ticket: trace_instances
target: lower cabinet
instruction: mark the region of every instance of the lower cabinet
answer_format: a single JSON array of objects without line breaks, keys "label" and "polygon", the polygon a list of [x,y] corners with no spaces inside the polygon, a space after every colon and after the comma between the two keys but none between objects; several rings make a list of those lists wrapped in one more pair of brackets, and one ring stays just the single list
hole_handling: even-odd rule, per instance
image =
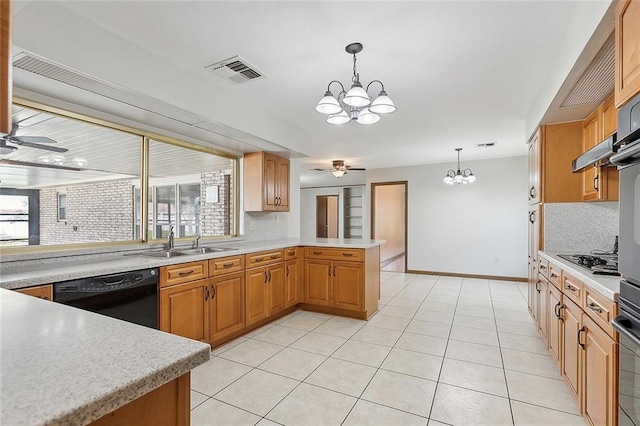
[{"label": "lower cabinet", "polygon": [[559,367],[560,368],[562,358],[563,320],[561,312],[563,308],[563,295],[553,284],[549,284],[547,290],[547,323],[548,327],[547,338],[549,350],[551,356]]},{"label": "lower cabinet", "polygon": [[345,262],[316,259],[306,259],[305,264],[305,303],[327,306],[360,312],[364,311],[364,264],[356,262]]},{"label": "lower cabinet", "polygon": [[25,288],[20,289],[16,290],[17,292],[36,297],[49,301],[53,300],[53,287],[50,283],[46,285],[43,285]]},{"label": "lower cabinet", "polygon": [[562,350],[563,354],[561,366],[561,374],[572,393],[579,408],[582,394],[581,396],[581,357],[582,353],[579,343],[579,334],[581,334],[582,322],[582,313],[580,308],[572,301],[565,297],[562,312],[563,325],[562,330]]},{"label": "lower cabinet", "polygon": [[160,289],[160,330],[185,337],[209,343],[209,304],[210,288],[208,279],[194,281],[170,286]]},{"label": "lower cabinet", "polygon": [[306,303],[322,306],[331,306],[331,295],[333,262],[329,260],[307,259],[305,262],[305,295],[304,299]]},{"label": "lower cabinet", "polygon": [[290,259],[285,262],[285,308],[288,308],[303,301],[302,293],[303,295],[302,282],[303,278],[302,265],[302,259]]},{"label": "lower cabinet", "polygon": [[284,309],[285,305],[285,270],[284,261],[269,265],[246,270],[246,324],[250,325],[263,319]]},{"label": "lower cabinet", "polygon": [[547,344],[548,338],[548,324],[547,310],[548,304],[547,300],[549,283],[547,279],[540,274],[535,286],[536,291],[534,297],[536,298],[535,307],[537,310],[538,330],[543,338],[545,344]]},{"label": "lower cabinet", "polygon": [[245,327],[245,276],[244,272],[238,272],[210,278],[211,293],[209,305],[210,331],[209,341],[212,342],[234,333]]}]

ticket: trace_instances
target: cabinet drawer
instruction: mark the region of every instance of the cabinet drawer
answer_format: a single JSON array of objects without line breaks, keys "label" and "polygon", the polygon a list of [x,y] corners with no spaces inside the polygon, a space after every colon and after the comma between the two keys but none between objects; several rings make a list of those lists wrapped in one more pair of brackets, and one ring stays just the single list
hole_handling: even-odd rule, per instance
[{"label": "cabinet drawer", "polygon": [[561,289],[564,295],[565,295],[574,301],[578,306],[582,306],[582,298],[584,291],[584,284],[579,280],[563,271],[562,275],[562,287]]},{"label": "cabinet drawer", "polygon": [[244,255],[238,255],[236,256],[232,256],[220,258],[213,259],[209,260],[209,272],[210,276],[214,276],[234,272],[242,271],[244,268]]},{"label": "cabinet drawer", "polygon": [[556,265],[550,262],[548,264],[548,278],[551,283],[558,289],[563,291],[561,287],[561,283],[562,269]]},{"label": "cabinet drawer", "polygon": [[588,287],[585,287],[585,303],[583,309],[588,316],[592,319],[608,334],[613,337],[613,329],[610,323],[611,319],[617,315],[617,304],[605,298]]},{"label": "cabinet drawer", "polygon": [[196,280],[206,278],[208,277],[208,260],[178,264],[160,268],[160,287],[164,287],[172,285]]},{"label": "cabinet drawer", "polygon": [[296,259],[302,255],[302,248],[300,247],[289,247],[284,249],[285,256],[285,260],[294,259]]},{"label": "cabinet drawer", "polygon": [[347,249],[329,248],[309,247],[305,247],[305,258],[325,259],[330,260],[352,261],[363,262],[364,260],[364,250],[360,249]]},{"label": "cabinet drawer", "polygon": [[246,254],[246,262],[247,268],[251,268],[266,265],[284,260],[284,250],[279,250],[275,251],[267,251],[250,254]]},{"label": "cabinet drawer", "polygon": [[539,269],[539,273],[543,275],[545,278],[549,279],[549,262],[545,259],[541,257],[538,257],[538,261],[539,263],[538,267]]}]

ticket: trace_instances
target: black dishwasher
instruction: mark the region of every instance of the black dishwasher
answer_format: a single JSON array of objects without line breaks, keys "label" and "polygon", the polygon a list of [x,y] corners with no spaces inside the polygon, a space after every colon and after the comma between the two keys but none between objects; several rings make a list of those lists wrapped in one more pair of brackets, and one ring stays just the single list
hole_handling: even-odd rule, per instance
[{"label": "black dishwasher", "polygon": [[85,310],[98,313],[115,318],[153,328],[158,329],[158,269],[147,269],[117,274],[87,278],[56,283],[53,284],[53,298],[55,302],[76,307]]}]

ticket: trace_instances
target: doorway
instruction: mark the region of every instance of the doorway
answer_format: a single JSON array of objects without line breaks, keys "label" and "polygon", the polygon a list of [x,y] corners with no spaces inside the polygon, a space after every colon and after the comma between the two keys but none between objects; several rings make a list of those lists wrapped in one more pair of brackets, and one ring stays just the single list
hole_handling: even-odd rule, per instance
[{"label": "doorway", "polygon": [[338,225],[338,219],[339,215],[338,206],[338,195],[324,195],[316,197],[316,238],[338,238],[338,234],[339,230]]},{"label": "doorway", "polygon": [[386,240],[386,244],[380,245],[380,269],[383,271],[406,272],[407,244],[407,181],[371,183],[372,205],[371,211],[372,221],[372,227],[371,232],[372,238]]}]

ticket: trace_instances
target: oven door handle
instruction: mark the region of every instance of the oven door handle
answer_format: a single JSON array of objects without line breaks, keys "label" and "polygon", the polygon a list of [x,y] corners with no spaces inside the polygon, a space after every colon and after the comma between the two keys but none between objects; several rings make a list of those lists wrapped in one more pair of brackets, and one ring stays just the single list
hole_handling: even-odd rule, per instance
[{"label": "oven door handle", "polygon": [[630,331],[630,327],[628,327],[629,320],[623,315],[619,315],[614,318],[611,321],[613,328],[626,337],[633,341],[636,345],[640,346],[640,338]]}]

